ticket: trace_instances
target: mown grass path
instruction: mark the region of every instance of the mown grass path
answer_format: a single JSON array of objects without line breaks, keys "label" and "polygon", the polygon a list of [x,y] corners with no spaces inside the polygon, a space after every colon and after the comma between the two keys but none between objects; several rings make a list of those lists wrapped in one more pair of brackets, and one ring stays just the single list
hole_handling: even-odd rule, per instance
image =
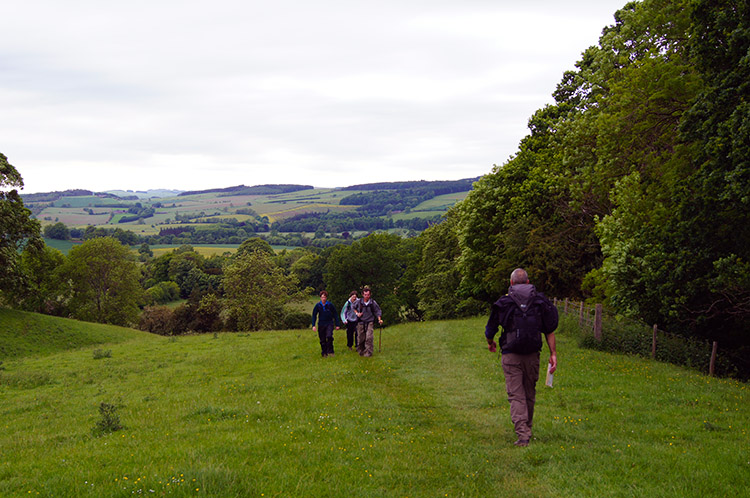
[{"label": "mown grass path", "polygon": [[[6,361],[0,379],[0,496],[339,496],[343,497],[542,496],[740,496],[750,488],[748,386],[645,360],[578,349],[575,336],[558,333],[560,367],[552,390],[539,385],[534,440],[529,448],[516,448],[498,358],[484,347],[482,318],[387,327],[383,333],[382,352],[367,360],[345,349],[344,331],[336,332],[336,357],[320,359],[316,334],[309,330],[181,337],[175,340],[148,337],[108,346],[112,357],[94,360],[93,348]],[[114,403],[124,429],[107,435],[93,435],[100,403]]]}]

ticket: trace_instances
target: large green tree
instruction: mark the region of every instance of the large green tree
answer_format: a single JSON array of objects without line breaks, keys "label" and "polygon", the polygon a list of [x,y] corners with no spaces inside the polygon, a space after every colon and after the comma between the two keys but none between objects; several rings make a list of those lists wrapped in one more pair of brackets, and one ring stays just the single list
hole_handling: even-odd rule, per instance
[{"label": "large green tree", "polygon": [[225,269],[224,286],[226,305],[230,321],[240,330],[264,330],[276,328],[281,324],[284,314],[283,309],[285,304],[298,295],[299,287],[295,276],[287,274],[273,262],[273,256],[261,248],[245,250]]},{"label": "large green tree", "polygon": [[82,244],[71,249],[61,270],[63,277],[69,288],[70,294],[69,309],[74,317],[82,320],[121,325],[133,325],[137,320],[143,291],[139,281],[141,273],[129,248],[121,244],[118,240],[111,237],[105,237],[87,240]]},{"label": "large green tree", "polygon": [[350,246],[339,245],[332,250],[327,259],[323,275],[326,288],[333,303],[338,309],[345,301],[352,290],[361,291],[365,285],[371,288],[373,297],[382,308],[384,320],[391,324],[402,319],[411,310],[406,296],[413,295],[408,279],[404,280],[411,253],[411,243],[402,239],[397,235],[385,233],[376,233],[356,241]]},{"label": "large green tree", "polygon": [[31,212],[25,208],[17,189],[23,189],[23,181],[21,175],[8,161],[6,156],[0,153],[0,269],[0,293],[12,294],[23,289],[24,285],[24,276],[19,267],[20,251],[28,245],[32,249],[42,249],[43,243],[40,234],[40,226],[37,220],[31,218]]}]

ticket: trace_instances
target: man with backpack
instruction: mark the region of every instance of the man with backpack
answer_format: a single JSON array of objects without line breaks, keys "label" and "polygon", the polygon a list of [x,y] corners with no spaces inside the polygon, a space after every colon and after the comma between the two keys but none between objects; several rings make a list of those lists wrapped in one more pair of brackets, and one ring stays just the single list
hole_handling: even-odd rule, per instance
[{"label": "man with backpack", "polygon": [[371,289],[365,285],[363,292],[363,297],[355,302],[354,309],[358,318],[357,327],[357,350],[360,356],[371,357],[374,351],[374,321],[377,320],[381,326],[383,323],[381,309],[376,301],[371,298]]},{"label": "man with backpack", "polygon": [[485,335],[490,351],[495,352],[497,347],[494,338],[498,331],[498,326],[502,326],[503,330],[499,340],[502,356],[501,360],[506,382],[506,388],[510,404],[511,418],[518,438],[514,445],[527,447],[532,436],[532,427],[536,392],[535,387],[539,377],[540,353],[542,346],[541,334],[544,334],[550,351],[549,372],[553,373],[557,367],[556,347],[554,331],[558,324],[558,313],[555,306],[529,282],[528,274],[525,270],[518,268],[512,272],[508,294],[497,300],[492,306],[490,315],[485,330]]}]

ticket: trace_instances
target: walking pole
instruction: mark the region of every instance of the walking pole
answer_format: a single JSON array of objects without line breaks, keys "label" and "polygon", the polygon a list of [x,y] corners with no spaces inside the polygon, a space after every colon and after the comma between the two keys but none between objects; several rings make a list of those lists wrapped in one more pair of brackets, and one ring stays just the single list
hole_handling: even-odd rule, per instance
[{"label": "walking pole", "polygon": [[378,350],[379,354],[381,351],[382,335],[383,325],[381,322],[379,325],[379,352]]}]

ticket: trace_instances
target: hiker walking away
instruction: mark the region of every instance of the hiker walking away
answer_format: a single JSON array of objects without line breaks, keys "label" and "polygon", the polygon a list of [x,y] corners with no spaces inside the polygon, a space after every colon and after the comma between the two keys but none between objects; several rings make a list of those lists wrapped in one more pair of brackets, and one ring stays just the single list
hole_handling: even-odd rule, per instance
[{"label": "hiker walking away", "polygon": [[381,309],[375,300],[371,298],[371,291],[369,287],[364,287],[363,292],[363,297],[354,304],[354,309],[358,318],[357,329],[357,350],[360,356],[371,357],[374,349],[374,321],[377,320],[381,326],[383,323]]},{"label": "hiker walking away", "polygon": [[334,328],[339,329],[340,320],[334,305],[327,300],[328,296],[328,292],[324,290],[320,292],[320,302],[315,305],[312,312],[312,327],[313,331],[317,330],[320,340],[322,357],[334,356],[334,349],[333,345],[334,335],[333,336]]},{"label": "hiker walking away", "polygon": [[549,362],[549,370],[552,374],[557,367],[556,347],[554,331],[558,324],[558,315],[557,308],[529,282],[528,274],[525,270],[518,268],[512,272],[508,294],[498,299],[492,306],[490,315],[485,330],[485,335],[490,351],[495,352],[498,345],[493,341],[500,325],[503,329],[499,340],[502,355],[501,360],[510,407],[511,417],[518,438],[514,445],[519,446],[527,446],[532,436],[532,427],[536,392],[535,387],[539,377],[540,353],[542,346],[541,333],[545,334],[550,353]]},{"label": "hiker walking away", "polygon": [[358,317],[354,309],[354,305],[358,299],[357,291],[352,291],[348,299],[342,308],[341,315],[341,320],[346,326],[347,342],[347,346],[350,351],[357,343],[357,327]]}]

